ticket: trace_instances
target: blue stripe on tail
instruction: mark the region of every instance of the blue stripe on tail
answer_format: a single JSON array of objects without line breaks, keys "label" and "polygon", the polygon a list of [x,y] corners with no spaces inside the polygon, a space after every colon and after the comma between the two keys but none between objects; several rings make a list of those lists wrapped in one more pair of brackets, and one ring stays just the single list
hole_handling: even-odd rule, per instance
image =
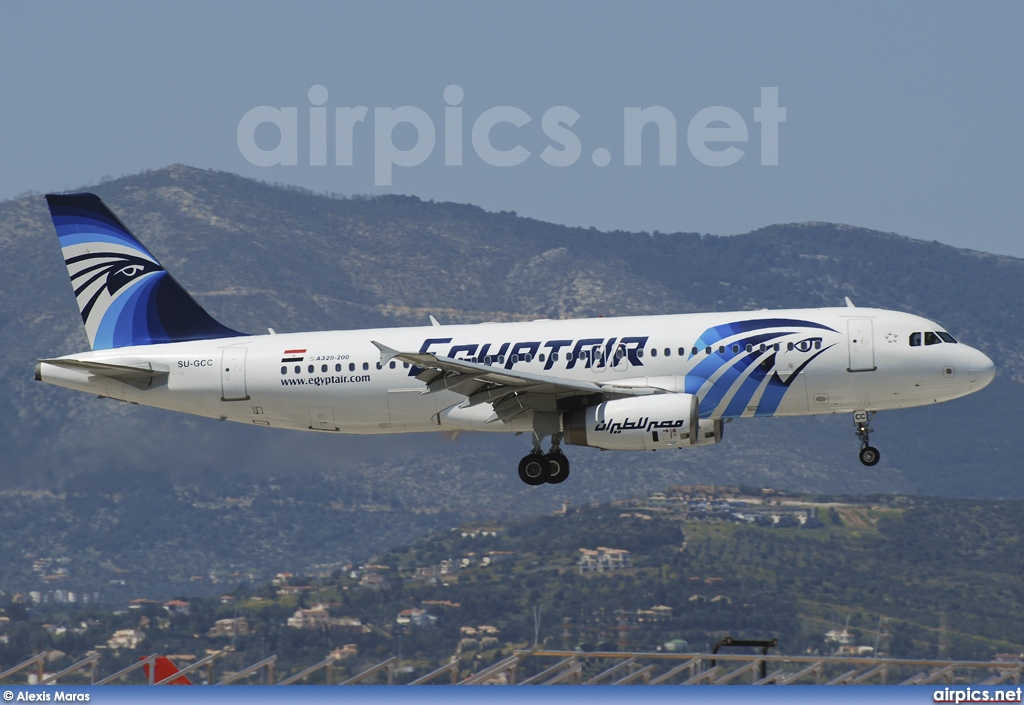
[{"label": "blue stripe on tail", "polygon": [[46,198],[90,342],[93,349],[106,349],[139,345],[223,338],[244,335],[217,322],[186,292],[96,195],[88,193],[47,195]]}]

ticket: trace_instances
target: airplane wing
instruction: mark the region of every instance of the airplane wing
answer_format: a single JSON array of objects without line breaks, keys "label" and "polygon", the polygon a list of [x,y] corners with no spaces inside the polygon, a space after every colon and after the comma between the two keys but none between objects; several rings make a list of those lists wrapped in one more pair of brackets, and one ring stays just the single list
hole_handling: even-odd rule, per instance
[{"label": "airplane wing", "polygon": [[428,353],[398,351],[376,341],[371,341],[381,352],[382,365],[393,358],[424,369],[416,377],[428,385],[421,393],[426,394],[449,390],[467,398],[459,407],[464,408],[491,402],[496,414],[487,421],[507,421],[527,411],[552,413],[578,407],[616,398],[664,393],[661,389],[566,379],[547,375],[519,371]]}]

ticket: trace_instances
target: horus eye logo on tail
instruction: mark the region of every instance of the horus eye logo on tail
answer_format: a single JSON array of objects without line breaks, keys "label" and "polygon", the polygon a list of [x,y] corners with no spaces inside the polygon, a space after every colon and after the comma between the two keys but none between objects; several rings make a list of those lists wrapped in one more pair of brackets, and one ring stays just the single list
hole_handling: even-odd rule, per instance
[{"label": "horus eye logo on tail", "polygon": [[151,254],[96,195],[84,193],[46,197],[92,349],[106,349],[136,345],[229,337],[243,335],[218,323],[174,280]]},{"label": "horus eye logo on tail", "polygon": [[[65,263],[68,269],[85,325],[90,328],[90,319],[95,311],[96,315],[94,328],[98,328],[98,324],[118,293],[126,287],[141,280],[145,275],[164,271],[156,261],[138,256],[109,251],[66,255]],[[70,245],[65,250],[81,249]]]}]

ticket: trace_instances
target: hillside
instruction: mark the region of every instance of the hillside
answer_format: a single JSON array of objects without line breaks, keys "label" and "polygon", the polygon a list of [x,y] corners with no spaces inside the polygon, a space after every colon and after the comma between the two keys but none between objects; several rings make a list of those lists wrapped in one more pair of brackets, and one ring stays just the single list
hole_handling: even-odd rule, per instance
[{"label": "hillside", "polygon": [[[391,656],[399,656],[403,683],[457,657],[462,677],[535,642],[544,648],[589,651],[709,651],[721,637],[779,639],[775,653],[991,660],[998,654],[1021,654],[1024,620],[1018,583],[1024,560],[1020,545],[1024,508],[1020,501],[998,503],[882,496],[853,498],[798,496],[722,487],[675,487],[649,496],[578,508],[527,520],[476,522],[436,532],[357,564],[275,575],[273,584],[227,587],[216,598],[188,600],[186,611],[166,609],[147,592],[102,606],[48,602],[35,605],[28,595],[0,602],[11,621],[0,625],[0,668],[42,649],[59,648],[69,664],[123,628],[142,632],[139,646],[102,651],[102,672],[109,673],[148,652],[201,655],[234,643],[236,650],[221,668],[236,669],[275,653],[279,678],[321,660],[330,650],[347,644],[338,674],[352,675]],[[214,629],[218,620],[241,620],[241,633]],[[588,658],[585,667],[591,676],[610,664]],[[909,677],[915,670],[892,668],[890,683]],[[849,667],[833,666],[829,678]]]},{"label": "hillside", "polygon": [[942,406],[879,415],[873,439],[883,452],[883,463],[869,471],[858,463],[850,418],[773,419],[732,423],[719,446],[681,454],[620,454],[573,448],[574,475],[559,487],[527,488],[515,478],[514,465],[526,446],[521,439],[463,434],[454,444],[439,436],[354,438],[268,432],[101,400],[31,382],[34,360],[88,347],[44,202],[38,195],[0,203],[0,329],[5,345],[0,361],[1,487],[19,493],[3,514],[6,551],[26,551],[12,535],[27,535],[44,546],[96,551],[98,563],[127,564],[147,580],[172,582],[171,569],[152,571],[143,558],[157,535],[166,554],[196,556],[189,566],[175,566],[172,575],[268,569],[273,555],[298,568],[332,558],[349,561],[393,545],[396,538],[482,516],[509,516],[550,511],[566,499],[576,503],[613,499],[683,483],[740,483],[816,492],[895,492],[948,497],[1024,499],[1019,460],[1024,454],[1019,418],[1024,417],[1024,342],[1018,305],[1024,294],[1024,260],[979,253],[848,226],[818,223],[771,226],[742,236],[611,232],[565,227],[459,204],[424,202],[412,197],[332,198],[179,165],[86,187],[102,196],[200,302],[228,327],[255,332],[424,324],[429,313],[450,322],[841,304],[847,294],[859,305],[901,309],[938,320],[957,336],[989,353],[1000,369],[996,382],[980,394]]}]

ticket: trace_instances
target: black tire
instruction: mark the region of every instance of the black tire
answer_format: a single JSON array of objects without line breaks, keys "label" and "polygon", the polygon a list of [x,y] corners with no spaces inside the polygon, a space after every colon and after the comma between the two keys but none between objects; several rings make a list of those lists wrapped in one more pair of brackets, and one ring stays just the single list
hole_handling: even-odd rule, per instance
[{"label": "black tire", "polygon": [[564,454],[560,453],[548,453],[545,458],[549,465],[549,473],[546,481],[550,484],[558,484],[563,482],[568,478],[569,474],[570,466],[568,458]]},{"label": "black tire", "polygon": [[871,467],[877,465],[880,459],[880,453],[875,447],[867,446],[862,448],[859,454],[860,461],[866,466]]},{"label": "black tire", "polygon": [[522,481],[528,485],[535,486],[543,484],[547,481],[549,474],[549,465],[543,454],[529,454],[521,459],[518,469],[519,476]]}]

